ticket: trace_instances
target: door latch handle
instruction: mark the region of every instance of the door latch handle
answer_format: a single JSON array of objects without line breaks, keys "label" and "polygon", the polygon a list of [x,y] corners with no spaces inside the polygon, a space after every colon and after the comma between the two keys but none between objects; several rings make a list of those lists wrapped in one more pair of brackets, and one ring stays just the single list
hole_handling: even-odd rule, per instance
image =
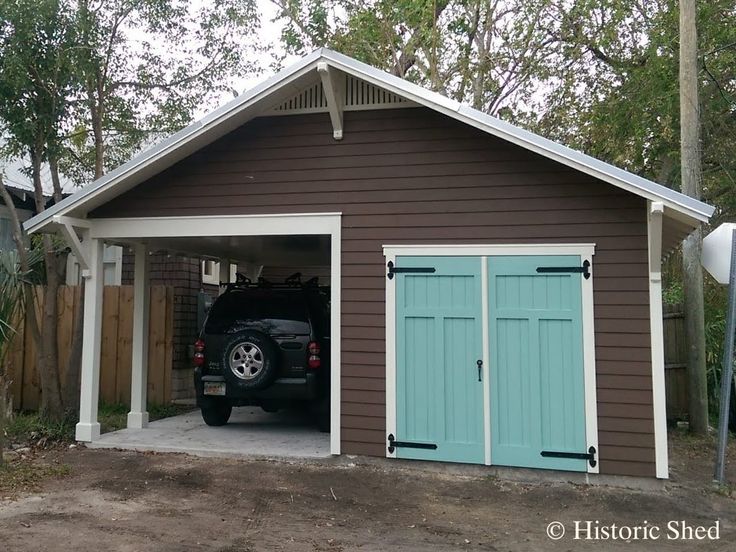
[{"label": "door latch handle", "polygon": [[483,361],[479,359],[476,364],[477,364],[478,372],[478,381],[481,382],[482,380],[482,371]]}]

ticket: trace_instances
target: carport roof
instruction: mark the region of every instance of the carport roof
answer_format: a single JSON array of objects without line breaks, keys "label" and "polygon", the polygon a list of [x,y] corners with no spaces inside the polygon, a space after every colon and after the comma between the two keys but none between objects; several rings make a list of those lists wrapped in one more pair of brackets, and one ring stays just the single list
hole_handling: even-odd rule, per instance
[{"label": "carport roof", "polygon": [[349,57],[322,47],[196,122],[178,132],[43,212],[24,223],[25,229],[30,233],[42,231],[49,225],[54,226],[54,217],[63,215],[85,217],[89,212],[221,137],[293,95],[318,79],[317,64],[322,63],[431,109],[470,125],[495,136],[650,200],[663,203],[673,233],[682,237],[700,222],[708,220],[714,211],[713,207],[683,194],[520,128],[453,100]]}]

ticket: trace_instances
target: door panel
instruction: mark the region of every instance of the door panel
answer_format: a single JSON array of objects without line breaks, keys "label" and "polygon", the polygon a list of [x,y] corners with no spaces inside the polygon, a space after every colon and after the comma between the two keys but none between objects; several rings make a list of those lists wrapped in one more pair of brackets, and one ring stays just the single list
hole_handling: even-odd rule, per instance
[{"label": "door panel", "polygon": [[543,457],[541,451],[586,453],[582,329],[581,273],[536,273],[539,266],[580,266],[581,259],[576,256],[510,256],[488,258],[489,292],[490,395],[491,405],[492,464],[578,471],[587,470],[586,460]]},{"label": "door panel", "polygon": [[436,450],[401,447],[396,449],[397,457],[404,458],[479,463],[484,462],[483,429],[483,383],[478,381],[477,360],[482,358],[481,281],[481,262],[479,258],[465,257],[398,257],[395,262],[397,268],[432,267],[435,273],[396,273],[396,365],[397,441],[436,444]]}]

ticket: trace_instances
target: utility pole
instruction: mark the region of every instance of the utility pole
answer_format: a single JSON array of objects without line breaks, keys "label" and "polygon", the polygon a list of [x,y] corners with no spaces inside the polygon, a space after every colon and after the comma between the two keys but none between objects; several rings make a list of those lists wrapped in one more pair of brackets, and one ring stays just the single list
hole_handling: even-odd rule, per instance
[{"label": "utility pole", "polygon": [[[683,241],[683,280],[686,342],[688,351],[687,362],[690,430],[697,434],[706,434],[708,427],[707,380],[706,374],[703,281],[702,268],[700,263],[702,248],[702,229],[698,228]],[[681,153],[681,167],[682,193],[700,200],[702,191],[701,172],[699,101],[698,92],[698,68],[696,14],[696,0],[680,0],[679,26],[680,30],[680,58],[679,62]]]}]

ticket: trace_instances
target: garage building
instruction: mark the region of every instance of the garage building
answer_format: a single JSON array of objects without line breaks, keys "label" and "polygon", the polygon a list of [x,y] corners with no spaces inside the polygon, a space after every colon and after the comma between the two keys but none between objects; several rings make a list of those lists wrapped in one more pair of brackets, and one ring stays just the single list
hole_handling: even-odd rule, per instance
[{"label": "garage building", "polygon": [[245,249],[267,250],[277,242],[289,252],[287,237],[294,237],[293,255],[309,256],[298,243],[320,243],[331,287],[331,453],[352,454],[662,478],[668,478],[661,298],[661,258],[714,212],[710,206],[521,129],[330,50],[321,49],[25,223],[28,232],[61,232],[86,268],[83,378],[78,440],[93,441],[100,436],[97,420],[101,308],[101,252],[104,243],[132,246],[136,251],[134,349],[130,427],[146,427],[145,394],[147,251],[162,249],[234,260]]}]

